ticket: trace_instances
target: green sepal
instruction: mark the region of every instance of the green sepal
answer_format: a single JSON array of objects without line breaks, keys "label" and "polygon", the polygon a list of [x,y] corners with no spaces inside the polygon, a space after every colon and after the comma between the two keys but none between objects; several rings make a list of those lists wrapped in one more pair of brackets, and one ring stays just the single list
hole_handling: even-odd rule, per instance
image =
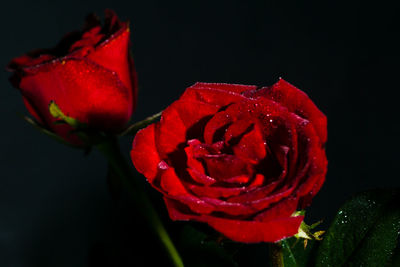
[{"label": "green sepal", "polygon": [[305,221],[301,222],[298,233],[294,236],[297,238],[302,238],[308,240],[316,240],[321,241],[322,239],[322,235],[326,232],[324,231],[319,231],[313,232],[312,230],[322,223],[322,220],[310,225],[308,225],[304,222]]},{"label": "green sepal", "polygon": [[59,107],[54,101],[50,101],[49,106],[49,111],[52,116],[57,119],[60,119],[54,123],[57,124],[61,124],[65,123],[69,125],[75,129],[83,129],[87,128],[87,125],[78,121],[78,120],[68,116],[63,113]]},{"label": "green sepal", "polygon": [[146,118],[143,120],[135,123],[129,126],[123,131],[120,134],[120,136],[130,135],[134,136],[140,129],[144,128],[149,125],[159,120],[161,116],[162,112],[160,112]]},{"label": "green sepal", "polygon": [[[298,239],[304,239],[305,247],[307,244],[307,240],[318,240],[318,241],[322,240],[322,235],[326,232],[324,231],[319,231],[313,232],[312,230],[314,229],[322,223],[322,220],[319,221],[311,225],[307,225],[303,220],[301,223],[298,232],[294,237]],[[293,217],[298,216],[305,216],[305,210],[301,210],[299,211],[295,211],[292,215]]]},{"label": "green sepal", "polygon": [[83,123],[76,119],[68,116],[64,114],[58,105],[52,100],[49,105],[49,111],[52,116],[58,120],[53,123],[56,124],[66,124],[70,125],[73,129],[68,134],[74,134],[78,136],[82,141],[85,145],[85,153],[90,153],[90,147],[97,144],[104,142],[105,138],[107,138],[106,134],[102,132],[93,132],[88,128],[87,124]]}]

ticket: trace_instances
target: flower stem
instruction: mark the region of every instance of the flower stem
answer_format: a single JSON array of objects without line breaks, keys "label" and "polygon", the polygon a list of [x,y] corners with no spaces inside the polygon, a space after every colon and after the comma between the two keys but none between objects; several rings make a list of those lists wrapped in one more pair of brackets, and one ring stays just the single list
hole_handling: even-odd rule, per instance
[{"label": "flower stem", "polygon": [[139,189],[140,186],[134,177],[130,166],[126,161],[119,148],[119,144],[115,138],[112,138],[96,146],[107,158],[111,167],[120,178],[123,185],[129,192],[135,203],[140,211],[160,240],[164,247],[167,251],[172,262],[175,267],[182,267],[184,266],[179,254],[174,245],[162,223],[156,211],[144,191]]},{"label": "flower stem", "polygon": [[284,267],[283,252],[283,250],[281,242],[278,242],[274,243],[270,243],[269,246],[270,256],[272,264],[273,267]]}]

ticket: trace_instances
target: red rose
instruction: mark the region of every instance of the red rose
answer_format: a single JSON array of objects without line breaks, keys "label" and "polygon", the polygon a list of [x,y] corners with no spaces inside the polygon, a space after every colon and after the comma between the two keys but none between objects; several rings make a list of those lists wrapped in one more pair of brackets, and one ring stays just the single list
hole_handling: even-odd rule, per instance
[{"label": "red rose", "polygon": [[281,79],[271,87],[258,88],[254,86],[206,83],[197,83],[186,90],[182,97],[167,108],[162,114],[160,122],[151,125],[136,134],[131,153],[132,160],[136,168],[146,177],[153,187],[162,192],[170,217],[174,220],[194,220],[206,223],[232,240],[251,243],[256,242],[274,242],[297,233],[304,216],[291,216],[298,209],[309,205],[313,196],[318,192],[324,181],[327,168],[327,163],[324,147],[327,137],[327,121],[325,116],[302,91]]},{"label": "red rose", "polygon": [[127,22],[121,22],[112,10],[106,10],[105,23],[103,27],[94,15],[88,17],[83,31],[71,33],[64,37],[55,48],[37,50],[12,60],[7,67],[13,72],[11,80],[15,87],[20,89],[27,109],[40,123],[72,143],[80,143],[76,136],[70,134],[71,126],[54,124],[55,119],[49,112],[49,102],[54,101],[66,115],[87,124],[89,128],[110,132],[120,131],[129,120],[135,107],[136,93],[137,89],[136,82],[136,76],[132,59],[129,52],[129,27]]}]

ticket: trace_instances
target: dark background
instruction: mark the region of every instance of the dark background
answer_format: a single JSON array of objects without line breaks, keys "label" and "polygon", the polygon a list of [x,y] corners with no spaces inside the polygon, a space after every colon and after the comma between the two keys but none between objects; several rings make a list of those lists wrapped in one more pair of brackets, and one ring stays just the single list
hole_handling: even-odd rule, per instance
[{"label": "dark background", "polygon": [[[0,68],[4,68],[10,59],[35,48],[52,47],[67,32],[80,28],[86,15],[91,12],[102,14],[105,7],[113,8],[122,19],[131,21],[131,38],[140,87],[138,107],[132,120],[139,120],[164,108],[177,98],[185,89],[196,81],[270,85],[282,77],[308,93],[320,109],[328,116],[329,134],[327,148],[329,167],[327,181],[309,209],[307,217],[308,223],[324,218],[326,227],[340,204],[353,193],[378,186],[399,186],[399,143],[400,125],[398,108],[399,36],[398,10],[393,4],[359,1],[215,1],[208,3],[196,0],[178,2],[149,0],[120,2],[70,0],[65,2],[43,1],[15,1],[2,4],[0,20],[1,30]],[[143,243],[142,225],[136,223],[135,214],[128,206],[113,204],[105,182],[106,162],[97,151],[85,157],[82,152],[61,145],[41,134],[19,118],[16,113],[26,113],[19,92],[10,85],[7,79],[9,74],[3,71],[0,80],[0,121],[1,129],[0,148],[0,266],[106,266],[110,260],[109,252],[116,257],[142,265],[147,259],[152,262],[150,251],[159,249],[157,242],[149,238],[136,255],[133,245]],[[129,153],[132,137],[123,140],[124,152]],[[179,223],[172,223],[168,225],[173,232]],[[161,205],[160,212],[165,211]]]}]

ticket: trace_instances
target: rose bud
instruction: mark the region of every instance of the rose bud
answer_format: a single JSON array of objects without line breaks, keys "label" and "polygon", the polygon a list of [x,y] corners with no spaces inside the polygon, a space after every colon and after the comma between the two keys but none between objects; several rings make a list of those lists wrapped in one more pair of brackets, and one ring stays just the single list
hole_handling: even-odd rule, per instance
[{"label": "rose bud", "polygon": [[14,86],[20,89],[25,104],[28,110],[43,127],[57,134],[72,144],[80,144],[81,140],[76,135],[71,133],[72,127],[67,124],[55,124],[56,119],[49,113],[49,104],[54,101],[65,115],[85,124],[90,130],[116,133],[122,130],[129,120],[135,107],[137,86],[137,80],[132,57],[129,52],[129,27],[128,22],[121,22],[113,11],[105,10],[105,22],[103,27],[98,18],[93,15],[89,16],[82,31],[73,32],[65,36],[55,48],[32,51],[20,57],[15,58],[9,63],[8,67],[13,73],[10,79]]},{"label": "rose bud", "polygon": [[227,237],[235,241],[248,243],[263,242],[275,242],[297,233],[304,216],[294,216],[296,210],[305,208],[323,184],[327,169],[327,162],[324,146],[327,139],[327,119],[305,93],[281,79],[271,87],[258,88],[254,86],[212,83],[197,83],[185,91],[181,98],[164,110],[160,121],[138,132],[133,142],[131,157],[134,165],[147,179],[150,184],[162,193],[171,219],[176,220],[191,220],[206,223]]}]

